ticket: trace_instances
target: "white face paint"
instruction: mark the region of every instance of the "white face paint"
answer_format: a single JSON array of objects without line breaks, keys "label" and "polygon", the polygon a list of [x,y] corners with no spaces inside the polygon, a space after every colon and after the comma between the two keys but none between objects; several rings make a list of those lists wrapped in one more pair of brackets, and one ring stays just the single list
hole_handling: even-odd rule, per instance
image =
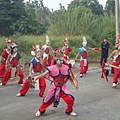
[{"label": "white face paint", "polygon": [[68,46],[68,43],[65,43],[65,46]]},{"label": "white face paint", "polygon": [[15,47],[14,49],[13,47],[13,52],[17,52],[17,47]]},{"label": "white face paint", "polygon": [[45,44],[49,46],[51,44],[49,42],[45,42],[47,43]]},{"label": "white face paint", "polygon": [[84,43],[82,43],[83,47],[86,47],[86,44]]},{"label": "white face paint", "polygon": [[11,50],[11,47],[9,46],[6,47],[8,48],[6,49]]},{"label": "white face paint", "polygon": [[42,53],[40,52],[36,54],[36,58],[38,58],[38,59],[42,57]]},{"label": "white face paint", "polygon": [[64,58],[62,58],[64,57],[60,58],[57,60],[57,64],[61,65],[62,63],[63,65]]}]

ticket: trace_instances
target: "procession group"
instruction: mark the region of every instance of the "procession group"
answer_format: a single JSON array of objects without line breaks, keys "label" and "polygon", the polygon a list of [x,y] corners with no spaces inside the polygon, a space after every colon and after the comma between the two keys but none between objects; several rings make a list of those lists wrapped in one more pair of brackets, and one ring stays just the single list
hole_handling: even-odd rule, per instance
[{"label": "procession group", "polygon": [[[39,96],[43,98],[46,87],[46,80],[50,80],[51,82],[49,89],[47,93],[43,99],[43,101],[40,106],[38,111],[36,112],[36,116],[41,116],[52,103],[53,103],[53,107],[58,107],[59,103],[61,97],[67,105],[67,107],[65,111],[65,113],[69,115],[75,116],[77,115],[74,111],[73,113],[74,98],[72,94],[70,92],[66,84],[69,81],[73,84],[76,89],[78,89],[78,81],[72,69],[73,65],[78,58],[79,54],[80,56],[80,67],[79,71],[80,77],[82,77],[86,74],[88,70],[88,69],[87,47],[86,49],[87,42],[85,37],[83,37],[82,47],[78,48],[79,52],[76,54],[73,50],[69,45],[70,39],[66,37],[63,41],[64,46],[61,48],[55,48],[53,49],[50,45],[51,43],[48,36],[46,36],[46,41],[45,45],[35,44],[30,46],[32,46],[31,54],[34,56],[28,63],[29,67],[29,73],[25,81],[24,78],[24,74],[22,70],[22,66],[20,61],[21,57],[21,56],[18,51],[18,47],[16,43],[14,43],[9,36],[6,40],[6,44],[5,48],[2,52],[0,58],[0,75],[1,81],[0,86],[5,86],[9,80],[16,76],[17,74],[19,77],[18,84],[21,84],[22,86],[18,94],[16,94],[16,97],[25,96],[29,89],[30,88],[34,88],[36,83],[37,83],[38,86],[40,91],[39,92]],[[101,43],[101,48],[94,48],[91,50],[97,50],[101,51],[101,66],[103,66],[103,63],[107,63],[107,65],[110,65],[110,61],[112,57],[114,59],[113,60],[112,64],[114,69],[113,86],[113,87],[117,87],[118,79],[120,75],[119,67],[120,63],[119,54],[120,56],[120,34],[117,34],[116,37],[115,47],[116,49],[111,53],[109,57],[108,56],[108,50],[110,46],[107,40],[107,38],[104,38],[102,45]],[[76,56],[72,64],[69,58],[70,53],[72,53]],[[51,56],[50,52],[53,52],[54,54],[55,55]],[[104,76],[106,74],[103,69]]]}]

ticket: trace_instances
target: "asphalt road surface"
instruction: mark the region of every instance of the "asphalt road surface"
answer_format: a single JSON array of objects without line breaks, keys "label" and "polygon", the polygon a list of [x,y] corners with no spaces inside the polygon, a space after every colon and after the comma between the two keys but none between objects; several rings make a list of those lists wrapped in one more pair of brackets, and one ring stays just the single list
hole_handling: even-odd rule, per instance
[{"label": "asphalt road surface", "polygon": [[[0,120],[120,120],[120,85],[118,85],[116,89],[112,88],[112,81],[113,75],[108,75],[109,79],[108,83],[104,78],[101,78],[101,69],[95,69],[89,69],[88,73],[81,78],[79,76],[79,69],[75,69],[75,75],[77,76],[79,83],[79,89],[77,92],[71,83],[69,81],[67,84],[71,92],[75,98],[74,110],[77,114],[77,116],[70,116],[66,114],[65,113],[66,105],[61,98],[60,103],[56,109],[52,105],[48,108],[43,116],[37,117],[35,115],[36,111],[38,110],[40,105],[42,101],[42,99],[39,95],[39,91],[35,91],[34,89],[30,89],[26,95],[27,96],[21,97],[17,97],[15,96],[19,91],[21,87],[17,84],[17,81],[13,80],[9,81],[6,86],[0,86]],[[45,93],[46,93],[50,83],[51,82],[47,81],[47,88]]]}]

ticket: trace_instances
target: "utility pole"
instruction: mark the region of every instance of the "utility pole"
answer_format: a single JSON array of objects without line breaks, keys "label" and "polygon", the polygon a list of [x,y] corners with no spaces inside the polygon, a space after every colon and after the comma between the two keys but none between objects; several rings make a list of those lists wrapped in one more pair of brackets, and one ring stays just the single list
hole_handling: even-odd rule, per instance
[{"label": "utility pole", "polygon": [[115,10],[116,22],[116,34],[120,33],[120,31],[119,28],[120,30],[119,25],[119,21],[120,23],[119,18],[119,0],[115,0]]}]

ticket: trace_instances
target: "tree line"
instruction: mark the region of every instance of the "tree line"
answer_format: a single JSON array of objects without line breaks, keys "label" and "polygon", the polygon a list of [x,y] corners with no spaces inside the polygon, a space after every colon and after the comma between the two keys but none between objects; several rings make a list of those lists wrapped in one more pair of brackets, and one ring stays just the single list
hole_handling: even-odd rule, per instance
[{"label": "tree line", "polygon": [[51,10],[43,5],[43,0],[29,0],[28,2],[24,2],[24,0],[0,0],[0,35],[3,36],[9,36],[14,34],[29,35],[42,35],[47,33],[48,34],[61,36],[59,35],[70,35],[68,36],[75,35],[85,35],[89,36],[93,39],[95,39],[97,43],[100,37],[101,38],[105,36],[107,36],[112,39],[115,34],[115,1],[113,0],[107,0],[105,8],[100,4],[99,4],[98,0],[74,0],[69,3],[67,9],[60,3],[59,6],[60,6],[59,10]]}]

